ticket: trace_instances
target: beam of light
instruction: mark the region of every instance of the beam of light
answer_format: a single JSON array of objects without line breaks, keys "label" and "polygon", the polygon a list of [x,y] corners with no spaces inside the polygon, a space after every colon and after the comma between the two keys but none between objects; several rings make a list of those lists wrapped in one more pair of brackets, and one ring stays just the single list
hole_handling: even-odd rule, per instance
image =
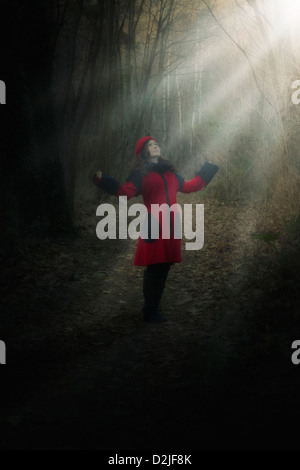
[{"label": "beam of light", "polygon": [[[246,82],[250,82],[249,78],[251,72],[248,65],[244,60],[239,67],[235,69],[220,81],[219,86],[212,89],[210,93],[205,95],[200,111],[200,115],[213,114],[215,109],[223,104],[226,106],[226,102],[228,98],[237,87],[246,87]],[[230,113],[226,117],[226,122],[221,124],[222,133],[218,133],[215,139],[211,142],[210,147],[216,149],[222,142],[222,136],[228,130],[230,134],[234,133],[238,134],[244,122],[246,122],[247,116],[251,111],[251,106],[241,106],[239,101],[240,111],[237,123]],[[212,64],[219,61],[218,60],[223,54],[223,48],[219,43],[219,47],[215,47],[213,52],[211,48],[209,54]],[[264,60],[264,54],[260,54],[255,58],[250,59],[256,72],[260,67],[260,65]],[[157,87],[156,99],[161,99],[162,95],[162,87]],[[111,131],[118,127],[118,122],[113,120],[111,124]],[[190,57],[190,65],[193,65],[195,60],[195,54]],[[112,103],[114,108],[118,108],[121,104],[116,102]],[[190,127],[185,126],[184,130],[187,134],[192,125],[191,123]],[[257,89],[252,88],[253,97],[257,93]],[[206,56],[203,63],[207,63]],[[183,76],[187,69],[183,70]],[[252,102],[254,109],[256,104]],[[228,37],[225,44],[228,44]],[[233,43],[231,48],[234,48]],[[126,108],[126,99],[125,106]]]},{"label": "beam of light", "polygon": [[[184,125],[183,133],[181,137],[185,138],[185,133],[189,134],[192,128],[193,135],[197,138],[197,133],[201,133],[201,125],[205,124],[205,120],[210,116],[214,116],[218,113],[218,109],[222,109],[222,115],[215,119],[220,123],[219,130],[211,140],[209,144],[205,146],[205,154],[213,153],[216,156],[218,147],[223,149],[224,141],[224,136],[231,136],[229,140],[243,131],[244,124],[245,126],[249,115],[254,112],[259,112],[258,107],[258,101],[261,96],[261,93],[254,83],[248,63],[243,59],[238,66],[231,68],[230,72],[219,81],[218,86],[211,87],[211,90],[202,97],[201,105],[199,102],[200,119],[199,132],[197,126],[193,127],[191,119],[189,125]],[[264,65],[264,55],[261,54],[251,60],[255,71]],[[232,106],[228,106],[228,101],[236,100],[236,107],[239,110],[235,113]],[[220,53],[218,49],[217,56]],[[186,166],[189,167],[189,161]],[[212,60],[214,64],[214,56]]]},{"label": "beam of light", "polygon": [[[234,117],[229,113],[222,113],[222,118],[226,117],[225,122],[221,126],[223,137],[225,132],[229,131],[229,134],[233,137],[240,132],[243,126],[247,121],[247,116],[252,112],[260,113],[257,101],[259,97],[258,88],[251,85],[250,76],[251,74],[250,65],[244,62],[232,72],[226,75],[220,84],[209,93],[204,96],[204,104],[201,105],[200,114],[205,117],[205,113],[213,115],[215,109],[226,103],[233,92],[238,87],[247,90],[251,86],[250,95],[245,90],[245,96],[243,91],[239,99],[236,95],[237,104],[240,108],[239,118]],[[254,72],[258,77],[260,83],[262,75],[264,75],[264,81],[266,84],[266,73],[269,69],[269,59],[268,55],[270,44],[268,44],[268,48],[258,50],[254,45],[256,52],[252,47],[250,51],[246,49],[248,57],[251,57],[251,62]],[[264,110],[264,116],[260,116],[265,124],[267,133],[274,146],[279,143],[276,138],[276,129],[269,124],[270,112],[266,115]],[[218,145],[222,146],[222,133],[218,133],[212,140],[209,145],[209,149],[217,149]],[[214,61],[214,55],[219,56],[223,48],[219,46],[213,53],[211,57],[213,65]],[[191,128],[193,128],[192,121],[188,126],[184,126],[184,130],[188,135]],[[276,33],[279,39],[281,31],[277,30]],[[274,93],[271,87],[270,91],[272,98]],[[266,97],[268,101],[268,86],[267,88]],[[197,129],[195,129],[194,136],[197,135]],[[194,58],[190,57],[193,64]],[[268,74],[269,79],[271,74]]]},{"label": "beam of light", "polygon": [[294,29],[300,27],[300,0],[278,0],[278,12],[281,19],[285,28],[289,28]]}]

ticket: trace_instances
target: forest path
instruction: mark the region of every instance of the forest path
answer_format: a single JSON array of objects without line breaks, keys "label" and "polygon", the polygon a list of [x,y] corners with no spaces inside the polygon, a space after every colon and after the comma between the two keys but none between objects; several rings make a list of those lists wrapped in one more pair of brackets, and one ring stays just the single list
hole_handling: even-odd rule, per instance
[{"label": "forest path", "polygon": [[[245,312],[240,309],[240,299],[236,299],[237,285],[244,277],[243,259],[253,248],[249,235],[254,229],[257,216],[255,208],[250,206],[228,206],[212,201],[205,201],[205,243],[202,251],[182,251],[184,262],[171,268],[162,302],[162,309],[169,322],[149,325],[142,320],[142,283],[143,269],[132,266],[136,242],[129,240],[98,240],[95,231],[97,220],[94,215],[96,206],[82,209],[80,216],[82,220],[80,236],[69,242],[62,240],[41,243],[33,239],[17,264],[13,260],[6,270],[5,307],[7,356],[5,398],[5,409],[1,412],[7,430],[1,437],[0,446],[4,449],[138,449],[235,448],[249,445],[249,422],[256,419],[264,405],[257,407],[257,400],[252,393],[256,388],[257,373],[243,369],[243,338],[246,334]],[[197,197],[181,195],[180,204],[198,202]]]}]

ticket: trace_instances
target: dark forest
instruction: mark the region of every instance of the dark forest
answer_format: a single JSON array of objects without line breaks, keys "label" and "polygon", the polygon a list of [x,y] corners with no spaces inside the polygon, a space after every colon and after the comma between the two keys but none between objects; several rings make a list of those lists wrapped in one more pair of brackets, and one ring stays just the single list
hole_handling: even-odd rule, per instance
[{"label": "dark forest", "polygon": [[[0,450],[68,450],[139,451],[230,450],[299,450],[300,324],[300,57],[300,5],[294,0],[13,0],[2,3],[0,36],[1,210],[0,252],[1,268],[0,353],[1,421]],[[185,181],[191,181],[207,161],[220,168],[208,186],[188,194],[178,191],[177,202],[194,206],[204,205],[204,243],[200,250],[185,249],[188,236],[184,233],[181,245],[182,262],[171,266],[160,307],[168,321],[155,324],[143,320],[143,266],[133,265],[138,240],[116,236],[100,239],[96,232],[99,205],[107,204],[115,211],[117,228],[120,222],[120,203],[115,194],[93,184],[94,175],[100,170],[123,186],[136,162],[135,149],[140,137],[151,136],[158,142],[163,157],[172,163]],[[144,201],[141,193],[128,201],[128,208]]]}]

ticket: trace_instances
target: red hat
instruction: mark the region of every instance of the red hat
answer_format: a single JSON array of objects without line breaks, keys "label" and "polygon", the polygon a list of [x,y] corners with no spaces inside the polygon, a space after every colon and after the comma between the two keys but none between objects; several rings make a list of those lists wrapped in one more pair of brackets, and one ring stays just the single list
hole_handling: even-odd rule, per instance
[{"label": "red hat", "polygon": [[143,147],[146,142],[150,140],[156,140],[152,137],[150,136],[146,136],[139,139],[139,140],[136,147],[135,152],[136,157],[137,157],[141,154],[142,150]]}]

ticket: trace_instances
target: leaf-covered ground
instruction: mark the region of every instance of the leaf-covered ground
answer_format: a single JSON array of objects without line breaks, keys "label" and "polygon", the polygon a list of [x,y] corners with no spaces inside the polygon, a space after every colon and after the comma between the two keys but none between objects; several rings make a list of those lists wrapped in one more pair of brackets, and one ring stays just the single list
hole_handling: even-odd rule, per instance
[{"label": "leaf-covered ground", "polygon": [[[95,202],[82,207],[79,214],[80,230],[77,237],[53,240],[30,238],[13,258],[6,261],[2,274],[1,339],[5,341],[7,349],[7,364],[0,369],[2,398],[1,419],[3,423],[0,444],[1,449],[200,449],[271,449],[300,447],[294,430],[299,419],[298,396],[300,370],[291,361],[291,343],[300,336],[294,324],[290,329],[268,326],[268,321],[259,317],[262,296],[261,287],[247,281],[259,274],[265,258],[273,257],[250,237],[262,215],[254,205],[240,204],[225,205],[208,199],[205,203],[205,244],[201,251],[188,251],[182,249],[183,262],[171,268],[162,302],[162,309],[169,322],[161,324],[146,324],[142,318],[142,283],[143,269],[132,266],[136,242],[131,240],[99,240],[96,236]],[[181,195],[179,203],[198,202],[197,195]]]}]

